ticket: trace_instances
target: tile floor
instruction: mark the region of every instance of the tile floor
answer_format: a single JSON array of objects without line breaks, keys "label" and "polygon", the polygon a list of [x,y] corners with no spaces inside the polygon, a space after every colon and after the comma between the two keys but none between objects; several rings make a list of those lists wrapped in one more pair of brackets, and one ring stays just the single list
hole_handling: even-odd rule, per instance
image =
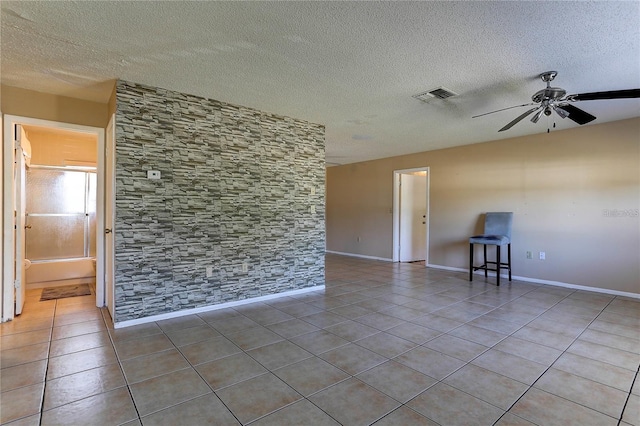
[{"label": "tile floor", "polygon": [[640,300],[561,288],[516,282],[498,287],[480,277],[470,284],[465,274],[426,269],[418,264],[399,264],[326,255],[326,290],[114,330],[106,310],[95,308],[93,296],[39,302],[40,290],[30,291],[23,316],[1,326],[1,380],[0,423],[15,425],[239,425],[518,425],[640,425],[640,385],[637,376],[640,360]]}]

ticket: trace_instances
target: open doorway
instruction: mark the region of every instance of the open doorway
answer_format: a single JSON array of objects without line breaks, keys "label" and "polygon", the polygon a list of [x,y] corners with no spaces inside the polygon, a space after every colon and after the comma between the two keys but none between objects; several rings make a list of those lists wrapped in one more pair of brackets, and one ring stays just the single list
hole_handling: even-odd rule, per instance
[{"label": "open doorway", "polygon": [[429,208],[429,167],[394,171],[393,214],[393,262],[423,262],[428,265]]},{"label": "open doorway", "polygon": [[21,313],[25,290],[29,288],[49,288],[87,283],[95,286],[96,306],[105,306],[104,273],[104,254],[104,129],[8,115],[4,118],[3,193],[3,223],[4,229],[3,256],[2,321],[10,320]]}]

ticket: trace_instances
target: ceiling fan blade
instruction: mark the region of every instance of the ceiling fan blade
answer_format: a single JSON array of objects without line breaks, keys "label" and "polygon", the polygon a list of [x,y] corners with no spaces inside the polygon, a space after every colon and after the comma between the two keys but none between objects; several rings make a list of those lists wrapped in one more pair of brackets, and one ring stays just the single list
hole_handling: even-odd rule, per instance
[{"label": "ceiling fan blade", "polygon": [[528,103],[526,104],[518,105],[505,108],[489,112],[477,115],[472,117],[473,118],[475,118],[491,114],[498,112],[507,110],[515,108],[524,107],[524,106],[537,105],[534,103]]},{"label": "ceiling fan blade", "polygon": [[563,105],[557,105],[556,108],[566,111],[568,114],[568,118],[581,125],[586,124],[596,119],[596,117],[592,115],[581,109],[569,104]]},{"label": "ceiling fan blade", "polygon": [[585,93],[570,95],[566,99],[574,101],[599,100],[613,99],[634,98],[640,98],[640,89],[630,89],[626,90],[609,91],[601,92],[595,92]]},{"label": "ceiling fan blade", "polygon": [[529,110],[522,114],[499,130],[499,132],[505,131],[509,129],[520,121],[525,118],[530,114],[538,109],[540,107],[536,107]]}]

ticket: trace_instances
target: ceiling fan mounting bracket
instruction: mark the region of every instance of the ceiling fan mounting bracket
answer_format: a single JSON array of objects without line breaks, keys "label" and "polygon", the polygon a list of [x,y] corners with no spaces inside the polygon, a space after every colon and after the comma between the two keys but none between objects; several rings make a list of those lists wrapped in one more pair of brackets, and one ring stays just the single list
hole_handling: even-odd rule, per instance
[{"label": "ceiling fan mounting bracket", "polygon": [[554,79],[557,75],[558,74],[557,71],[548,71],[543,73],[539,76],[542,80],[542,81],[547,83],[547,84],[554,80]]}]

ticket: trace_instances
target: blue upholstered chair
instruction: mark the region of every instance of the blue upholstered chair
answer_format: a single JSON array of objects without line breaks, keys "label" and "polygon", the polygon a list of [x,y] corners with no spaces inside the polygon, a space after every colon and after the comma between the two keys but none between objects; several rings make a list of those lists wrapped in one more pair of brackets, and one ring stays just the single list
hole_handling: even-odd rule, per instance
[{"label": "blue upholstered chair", "polygon": [[[500,273],[501,269],[507,269],[510,282],[511,278],[511,233],[513,217],[513,212],[487,212],[485,216],[484,229],[484,233],[481,235],[474,236],[469,239],[470,247],[470,261],[469,280],[473,281],[473,272],[477,270],[484,270],[486,278],[488,271],[495,271],[497,276],[497,286],[500,286]],[[482,266],[474,266],[474,244],[483,244],[484,262]],[[496,261],[487,261],[487,245],[491,245],[496,246]],[[508,259],[507,263],[501,263],[501,247],[507,244],[508,254]],[[495,265],[495,268],[490,268],[489,265]]]}]

